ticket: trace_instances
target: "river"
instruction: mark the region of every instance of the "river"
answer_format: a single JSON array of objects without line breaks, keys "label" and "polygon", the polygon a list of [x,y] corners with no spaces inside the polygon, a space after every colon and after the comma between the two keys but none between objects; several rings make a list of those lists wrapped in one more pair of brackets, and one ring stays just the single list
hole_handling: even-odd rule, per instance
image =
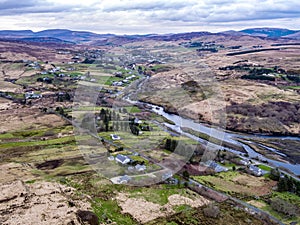
[{"label": "river", "polygon": [[[176,132],[180,133],[193,139],[201,143],[209,146],[215,148],[227,150],[239,155],[242,155],[242,153],[234,149],[221,146],[215,144],[208,141],[195,136],[189,133],[185,132],[180,129],[183,127],[188,128],[193,130],[210,136],[211,137],[230,143],[243,148],[247,152],[249,159],[258,159],[261,161],[268,162],[269,166],[284,168],[288,170],[297,176],[300,176],[300,164],[293,164],[272,159],[268,158],[261,154],[257,152],[245,143],[254,143],[255,138],[260,138],[264,139],[273,138],[285,140],[295,140],[300,142],[300,137],[284,136],[277,137],[264,135],[254,135],[230,132],[226,130],[216,127],[212,127],[206,124],[196,122],[190,119],[184,118],[178,115],[173,114],[165,112],[163,107],[148,103],[132,100],[131,96],[137,92],[149,78],[147,77],[140,80],[135,88],[132,88],[136,90],[128,93],[122,98],[132,104],[139,104],[144,106],[146,105],[152,111],[161,116],[174,123],[175,124],[164,123],[164,125]],[[276,154],[284,157],[286,155],[277,150],[267,146],[262,145],[259,143],[255,143],[261,147]],[[237,139],[242,139],[243,143],[240,141]],[[243,141],[250,139],[252,141]]]},{"label": "river", "polygon": [[[294,174],[298,176],[300,175],[300,164],[294,164],[283,162],[268,158],[261,154],[257,152],[248,145],[237,140],[241,138],[246,139],[265,138],[270,138],[269,136],[261,135],[253,135],[233,133],[227,131],[220,128],[211,127],[205,124],[195,122],[190,119],[184,118],[178,115],[168,113],[164,111],[163,107],[158,106],[153,104],[130,100],[129,97],[125,99],[132,104],[142,104],[157,114],[162,116],[168,120],[173,122],[175,124],[165,123],[163,124],[171,129],[175,131],[191,138],[203,144],[208,145],[213,148],[224,149],[232,152],[236,154],[242,155],[242,153],[234,149],[220,146],[181,130],[182,127],[186,127],[198,132],[203,133],[217,139],[225,141],[243,148],[249,155],[249,159],[254,158],[258,159],[265,162],[274,167],[279,167],[284,168],[290,171]],[[261,147],[278,155],[284,156],[286,155],[275,149],[259,144],[257,144]],[[300,137],[294,137],[286,136],[284,137],[275,137],[281,139],[287,139],[300,141]],[[243,142],[250,143],[254,141],[245,141]]]}]

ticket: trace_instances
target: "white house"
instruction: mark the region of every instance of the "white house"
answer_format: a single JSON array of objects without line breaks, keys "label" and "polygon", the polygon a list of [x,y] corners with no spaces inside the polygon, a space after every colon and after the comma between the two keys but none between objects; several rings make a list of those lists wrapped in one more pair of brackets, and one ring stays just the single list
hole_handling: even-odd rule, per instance
[{"label": "white house", "polygon": [[135,167],[136,170],[140,172],[145,171],[146,170],[146,166],[144,165],[137,164]]},{"label": "white house", "polygon": [[110,134],[110,135],[113,141],[114,140],[120,140],[121,139],[120,136],[119,136],[115,134]]},{"label": "white house", "polygon": [[121,154],[118,154],[115,159],[116,161],[124,165],[129,163],[131,160],[129,157]]}]

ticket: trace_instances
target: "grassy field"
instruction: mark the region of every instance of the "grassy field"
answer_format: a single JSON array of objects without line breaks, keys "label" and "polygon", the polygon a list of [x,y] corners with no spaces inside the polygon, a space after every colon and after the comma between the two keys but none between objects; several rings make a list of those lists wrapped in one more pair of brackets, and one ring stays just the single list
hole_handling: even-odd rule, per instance
[{"label": "grassy field", "polygon": [[259,168],[265,171],[269,172],[273,169],[271,167],[264,165],[260,164],[262,165],[258,165],[258,169]]},{"label": "grassy field", "polygon": [[274,210],[272,207],[267,201],[263,202],[264,204],[261,208],[280,220],[286,224],[290,224],[291,222],[295,222],[299,223],[300,221],[300,197],[294,194],[286,192],[275,192],[275,190],[269,198],[272,199],[277,198],[281,199],[286,202],[290,204],[295,205],[298,209],[298,217],[292,217],[284,215],[284,214]]},{"label": "grassy field", "polygon": [[147,201],[161,205],[167,204],[168,202],[168,197],[175,194],[179,194],[183,196],[188,197],[192,199],[196,197],[197,195],[193,192],[188,189],[184,189],[181,185],[176,185],[172,186],[168,185],[161,185],[152,187],[144,188],[137,188],[129,193],[130,198],[143,198]]},{"label": "grassy field", "polygon": [[192,178],[201,183],[205,184],[223,192],[239,196],[260,196],[265,195],[271,193],[274,182],[273,182],[262,177],[256,177],[251,175],[245,174],[235,171],[230,171],[228,172],[224,172],[211,176],[195,176]]}]

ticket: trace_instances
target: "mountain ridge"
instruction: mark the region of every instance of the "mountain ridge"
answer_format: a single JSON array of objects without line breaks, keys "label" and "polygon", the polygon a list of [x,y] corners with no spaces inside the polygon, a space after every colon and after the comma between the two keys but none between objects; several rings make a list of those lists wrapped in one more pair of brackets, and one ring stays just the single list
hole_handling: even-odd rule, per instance
[{"label": "mountain ridge", "polygon": [[146,34],[124,35],[119,35],[107,33],[105,34],[100,34],[92,32],[86,31],[77,31],[66,29],[49,29],[35,32],[31,30],[0,30],[0,38],[5,39],[19,40],[21,41],[23,40],[35,42],[56,42],[70,44],[85,44],[96,43],[100,45],[118,44],[118,40],[121,44],[128,43],[134,41],[146,40],[169,41],[175,41],[180,39],[187,40],[199,37],[203,35],[217,34],[237,36],[242,36],[246,35],[267,38],[277,38],[300,39],[300,30],[291,30],[283,28],[269,28],[265,27],[263,28],[250,28],[238,31],[233,30],[215,33],[205,31],[193,32],[178,33],[164,34]]}]

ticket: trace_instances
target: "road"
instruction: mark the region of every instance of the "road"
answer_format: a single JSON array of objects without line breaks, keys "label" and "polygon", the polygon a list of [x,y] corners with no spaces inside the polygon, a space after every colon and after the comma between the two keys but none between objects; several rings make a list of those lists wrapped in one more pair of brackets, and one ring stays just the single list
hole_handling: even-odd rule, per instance
[{"label": "road", "polygon": [[225,198],[227,198],[244,207],[245,207],[245,210],[252,214],[253,213],[261,215],[261,214],[264,215],[268,216],[271,220],[281,225],[286,225],[284,224],[276,218],[272,216],[266,212],[247,203],[231,196],[216,190],[198,182],[192,179],[189,179],[189,184],[191,185],[195,185],[198,187],[202,187],[206,189],[206,190],[210,190],[217,193]]}]

